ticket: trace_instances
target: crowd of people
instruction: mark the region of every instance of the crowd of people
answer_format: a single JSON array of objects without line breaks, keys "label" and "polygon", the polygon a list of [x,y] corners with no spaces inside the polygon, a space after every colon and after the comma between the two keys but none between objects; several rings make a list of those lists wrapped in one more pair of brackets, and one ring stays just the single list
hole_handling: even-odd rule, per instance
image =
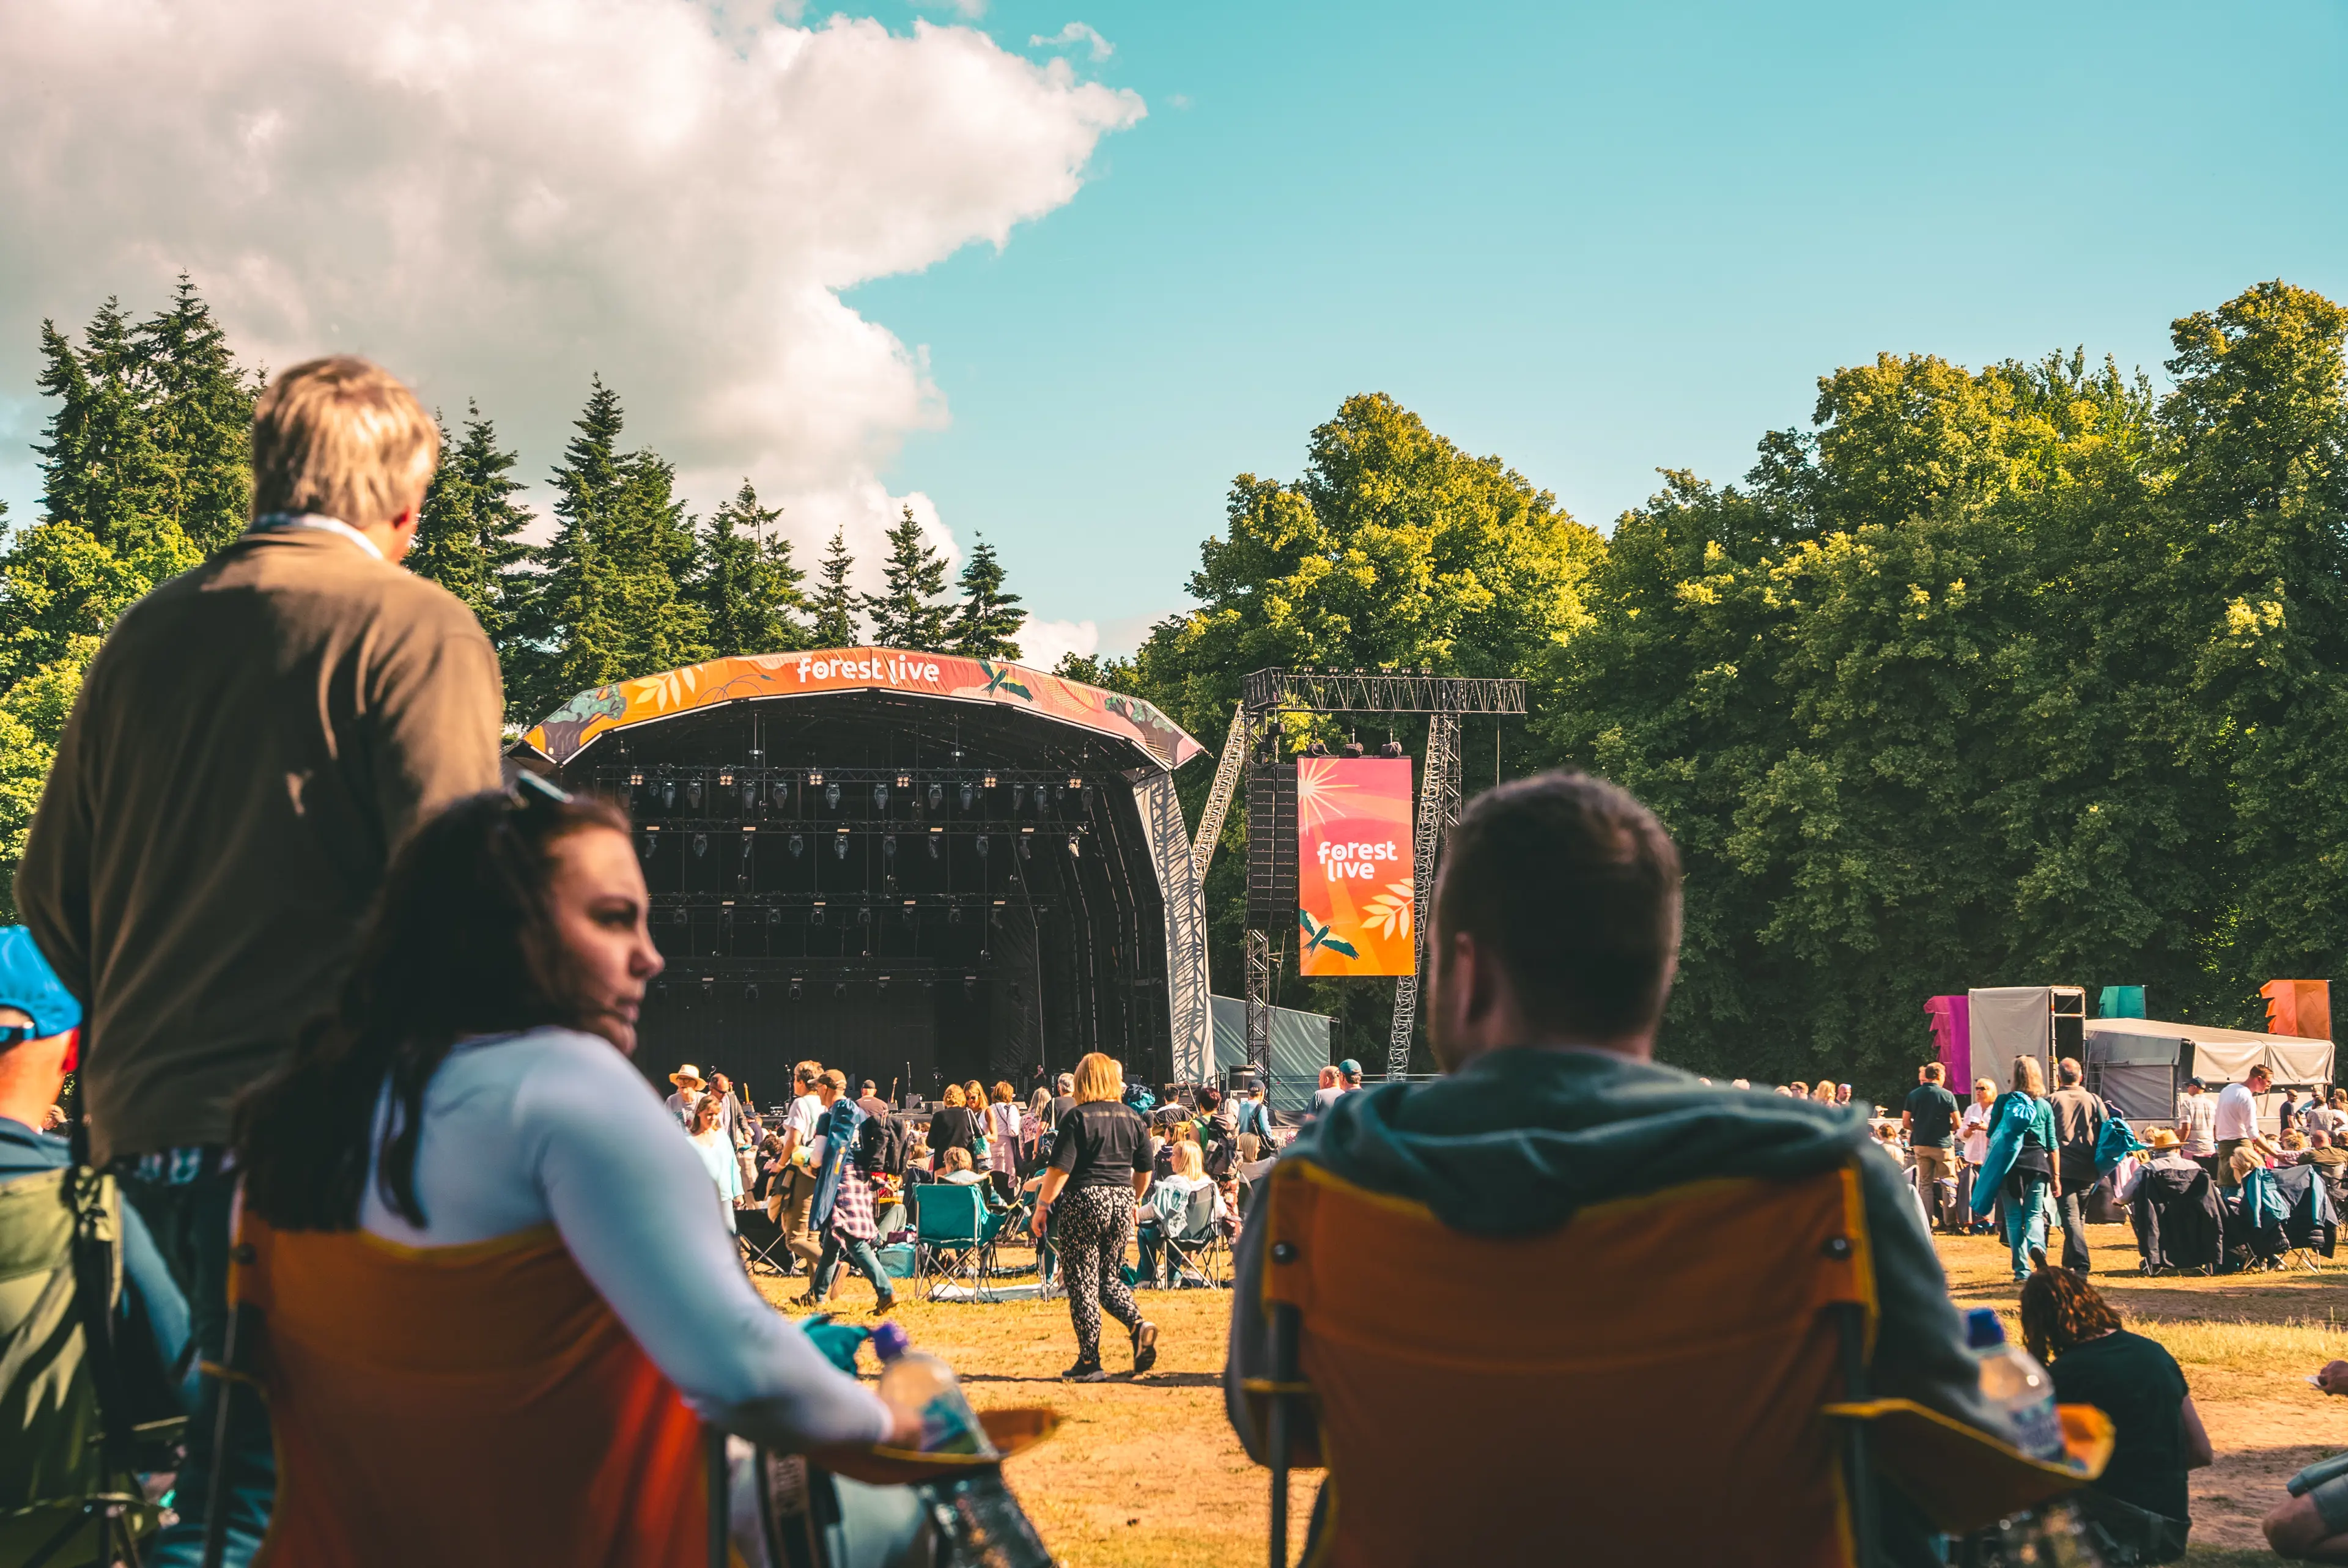
[{"label": "crowd of people", "polygon": [[[1159,1337],[1125,1279],[1131,1252],[1150,1283],[1181,1284],[1179,1245],[1204,1218],[1235,1254],[1224,1386],[1233,1431],[1261,1462],[1295,1380],[1297,1321],[1277,1317],[1266,1282],[1298,1255],[1241,1204],[1274,1163],[1475,1237],[1530,1249],[1589,1209],[1743,1181],[1846,1183],[1836,1235],[1787,1242],[1863,1272],[1870,1327],[1853,1353],[1869,1392],[1995,1445],[2017,1435],[1982,1385],[1929,1233],[2003,1219],[2027,1340],[2064,1394],[2106,1409],[2119,1439],[2091,1511],[2120,1563],[2174,1556],[2190,1522],[2182,1477],[2211,1450],[2175,1359],[2122,1325],[2089,1283],[2081,1197],[2106,1169],[2107,1112],[2065,1061],[2051,1093],[2030,1059],[1962,1105],[1931,1062],[1892,1126],[1872,1132],[1843,1084],[1719,1087],[1653,1060],[1681,938],[1678,851],[1653,815],[1621,789],[1579,774],[1541,774],[1478,795],[1451,834],[1429,907],[1426,1014],[1441,1075],[1365,1087],[1357,1061],[1328,1068],[1292,1141],[1258,1087],[1159,1101],[1099,1052],[1033,1086],[955,1084],[921,1116],[812,1060],[797,1064],[788,1107],[764,1117],[724,1074],[681,1064],[665,1103],[632,1061],[645,990],[663,968],[629,822],[611,805],[499,772],[499,676],[487,638],[455,598],[399,570],[438,454],[438,428],[405,386],[363,360],[300,364],[272,380],[254,418],[254,526],[240,541],[129,610],[91,664],[24,849],[16,893],[26,927],[0,933],[0,1183],[54,1182],[83,1157],[120,1184],[121,1328],[106,1338],[191,1420],[172,1522],[145,1560],[193,1565],[211,1531],[236,1566],[268,1541],[278,1562],[598,1562],[632,1568],[706,1556],[709,1429],[745,1497],[757,1453],[920,1442],[920,1423],[852,1375],[857,1330],[773,1311],[747,1275],[736,1229],[754,1209],[778,1230],[817,1306],[852,1266],[891,1310],[880,1200],[922,1180],[969,1185],[1025,1220],[1066,1281],[1079,1381],[1103,1378],[1102,1317],[1124,1328],[1137,1373],[1155,1365]],[[1572,1479],[1442,1508],[1354,1491],[1314,1532],[1441,1531],[1446,1561],[1524,1561],[1550,1545]],[[2186,1105],[2161,1160],[2343,1162],[2348,1100],[2292,1108],[2275,1141],[2242,1116],[2258,1075]],[[2279,1546],[2315,1560],[2348,1561],[2348,1479],[2309,1472],[2269,1523]],[[1939,1561],[1932,1528],[1884,1464],[1868,1482],[1888,1562]],[[886,1530],[916,1530],[924,1509],[907,1490],[842,1484],[842,1507]],[[1329,1423],[1331,1477],[1392,1432],[1340,1430],[1348,1407],[1332,1399],[1300,1419]],[[1729,1343],[1706,1374],[1723,1384],[1772,1386]],[[67,1142],[44,1130],[67,1071],[78,1071]],[[268,1333],[231,1351],[232,1308],[262,1312]],[[1585,1498],[1576,1528],[1609,1540],[1606,1499]],[[199,1369],[232,1362],[265,1399]],[[736,1546],[762,1566],[755,1509]]]}]

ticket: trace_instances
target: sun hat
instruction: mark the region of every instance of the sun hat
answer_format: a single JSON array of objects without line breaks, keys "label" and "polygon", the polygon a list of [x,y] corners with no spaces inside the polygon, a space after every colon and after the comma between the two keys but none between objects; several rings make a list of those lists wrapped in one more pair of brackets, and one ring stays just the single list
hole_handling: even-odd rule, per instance
[{"label": "sun hat", "polygon": [[690,1063],[683,1063],[677,1071],[669,1075],[669,1081],[675,1085],[682,1085],[688,1082],[698,1085],[705,1082],[696,1065]]},{"label": "sun hat", "polygon": [[2155,1151],[2172,1149],[2181,1146],[2181,1141],[2175,1132],[2167,1128],[2158,1128],[2152,1131],[2148,1140],[2148,1146]]},{"label": "sun hat", "polygon": [[30,1018],[32,1032],[26,1039],[44,1040],[67,1033],[82,1023],[82,1007],[54,973],[27,928],[19,925],[0,928],[0,1005],[19,1009]]}]

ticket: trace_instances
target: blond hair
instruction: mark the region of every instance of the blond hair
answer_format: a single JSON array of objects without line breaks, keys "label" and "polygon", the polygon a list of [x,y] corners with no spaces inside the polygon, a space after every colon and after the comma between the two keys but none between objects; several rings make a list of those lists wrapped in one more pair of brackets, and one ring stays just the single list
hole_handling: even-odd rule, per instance
[{"label": "blond hair", "polygon": [[2013,1058],[2010,1088],[2016,1092],[2025,1091],[2034,1096],[2043,1098],[2046,1093],[2045,1081],[2042,1064],[2035,1056],[2024,1055]]},{"label": "blond hair", "polygon": [[1185,1142],[1177,1145],[1173,1153],[1172,1162],[1175,1173],[1185,1178],[1195,1180],[1203,1176],[1203,1155],[1197,1143]]},{"label": "blond hair", "polygon": [[1113,1059],[1097,1051],[1086,1054],[1078,1062],[1074,1077],[1075,1086],[1072,1097],[1079,1103],[1122,1099],[1124,1087],[1120,1067]]},{"label": "blond hair", "polygon": [[1833,1081],[1821,1080],[1817,1082],[1811,1095],[1814,1101],[1832,1102],[1836,1097],[1836,1087]]},{"label": "blond hair", "polygon": [[997,1102],[1005,1102],[1014,1101],[1016,1097],[1016,1092],[1013,1085],[1007,1081],[998,1081],[993,1090],[993,1099]]},{"label": "blond hair", "polygon": [[253,516],[309,513],[331,517],[359,529],[386,522],[419,507],[439,459],[440,430],[407,386],[380,367],[357,356],[339,355],[298,364],[275,376],[256,403],[252,441]]},{"label": "blond hair", "polygon": [[962,1085],[955,1083],[948,1083],[945,1087],[942,1097],[942,1104],[947,1107],[964,1107],[965,1098]]},{"label": "blond hair", "polygon": [[975,1112],[982,1111],[986,1107],[988,1101],[985,1090],[980,1081],[973,1080],[965,1082],[963,1086],[966,1107]]},{"label": "blond hair", "polygon": [[973,1161],[969,1150],[962,1146],[955,1146],[947,1150],[942,1157],[944,1167],[948,1172],[973,1169]]}]

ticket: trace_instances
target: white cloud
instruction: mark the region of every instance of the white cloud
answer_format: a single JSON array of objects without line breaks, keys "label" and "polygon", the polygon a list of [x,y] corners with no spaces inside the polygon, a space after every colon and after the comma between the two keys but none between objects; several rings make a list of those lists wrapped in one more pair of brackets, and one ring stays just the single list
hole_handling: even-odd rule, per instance
[{"label": "white cloud", "polygon": [[1099,644],[1098,628],[1094,620],[1068,621],[1047,621],[1030,616],[1018,635],[1022,665],[1049,671],[1069,652],[1087,657],[1097,651]]},{"label": "white cloud", "polygon": [[1081,22],[1071,21],[1056,36],[1033,35],[1029,41],[1031,46],[1072,46],[1081,43],[1088,46],[1091,57],[1095,62],[1105,61],[1114,53],[1113,46],[1094,28]]},{"label": "white cloud", "polygon": [[[807,28],[775,21],[776,8],[676,0],[410,0],[398,6],[324,6],[300,0],[55,0],[0,7],[0,388],[29,386],[37,316],[77,326],[108,292],[143,313],[184,268],[222,315],[241,354],[273,364],[338,348],[376,356],[455,416],[476,396],[539,479],[557,455],[595,371],[621,393],[630,436],[676,461],[696,502],[713,504],[748,474],[810,548],[844,522],[866,564],[903,503],[944,537],[926,497],[891,497],[877,477],[904,434],[946,418],[924,358],[840,302],[839,292],[873,277],[922,269],[974,241],[1004,245],[1014,227],[1071,200],[1098,140],[1142,116],[1139,98],[1008,53],[978,31],[915,22],[910,36],[843,16]],[[43,404],[0,405],[15,457]]]}]

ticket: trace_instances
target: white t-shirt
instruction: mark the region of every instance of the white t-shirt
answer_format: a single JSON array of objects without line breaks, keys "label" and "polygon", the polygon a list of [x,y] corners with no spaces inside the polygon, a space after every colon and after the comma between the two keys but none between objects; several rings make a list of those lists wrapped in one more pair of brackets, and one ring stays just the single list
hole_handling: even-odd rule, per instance
[{"label": "white t-shirt", "polygon": [[1968,1100],[1960,1119],[1963,1158],[1969,1163],[1978,1165],[1985,1162],[1988,1143],[1987,1132],[1988,1122],[1993,1107]]},{"label": "white t-shirt", "polygon": [[[730,1150],[705,1161],[629,1061],[602,1038],[551,1028],[458,1044],[427,1085],[415,1185],[427,1225],[418,1229],[386,1204],[371,1171],[358,1217],[365,1232],[406,1247],[434,1249],[478,1243],[551,1225],[583,1273],[654,1362],[706,1422],[784,1450],[878,1440],[891,1429],[889,1411],[870,1391],[832,1368],[804,1334],[751,1287],[720,1206],[710,1202],[712,1177],[731,1165]],[[387,1091],[378,1108],[379,1128],[391,1113]]]},{"label": "white t-shirt", "polygon": [[2234,1083],[2226,1086],[2219,1094],[2215,1110],[2214,1137],[2219,1141],[2240,1140],[2254,1136],[2257,1132],[2258,1110],[2256,1098],[2245,1084]]},{"label": "white t-shirt", "polygon": [[2182,1143],[2180,1153],[2188,1155],[2209,1155],[2215,1153],[2214,1132],[2217,1101],[2205,1092],[2184,1096],[2179,1102],[2178,1128]]}]

